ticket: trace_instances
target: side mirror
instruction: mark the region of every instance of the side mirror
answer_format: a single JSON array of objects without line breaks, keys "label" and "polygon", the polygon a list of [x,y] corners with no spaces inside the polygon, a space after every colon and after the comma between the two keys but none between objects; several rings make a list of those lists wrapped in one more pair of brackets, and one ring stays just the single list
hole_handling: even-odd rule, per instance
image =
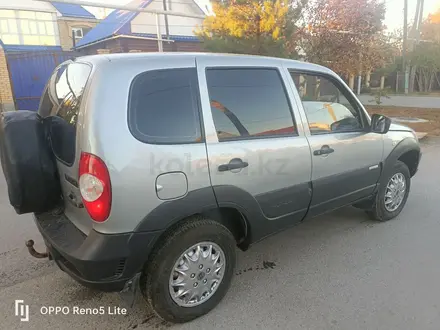
[{"label": "side mirror", "polygon": [[373,114],[371,118],[371,132],[381,134],[386,134],[389,130],[391,123],[391,119],[383,115],[377,114]]}]

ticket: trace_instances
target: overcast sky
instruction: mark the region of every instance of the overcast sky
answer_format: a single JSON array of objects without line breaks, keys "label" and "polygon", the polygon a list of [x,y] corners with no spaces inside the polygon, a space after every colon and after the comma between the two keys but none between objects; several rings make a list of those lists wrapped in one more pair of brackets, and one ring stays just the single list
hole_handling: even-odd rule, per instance
[{"label": "overcast sky", "polygon": [[[404,0],[385,0],[387,9],[385,23],[390,31],[403,27],[403,10]],[[424,16],[426,17],[428,14],[436,11],[436,9],[440,8],[440,0],[424,0]],[[409,10],[408,20],[410,23],[413,19],[415,14],[417,0],[408,0]],[[123,0],[90,0],[95,2],[111,4],[117,4],[122,5],[126,4],[131,1]],[[203,5],[210,0],[196,0]],[[95,14],[99,15],[99,10],[97,13],[96,9],[88,8]]]},{"label": "overcast sky", "polygon": [[[390,31],[399,28],[403,27],[403,14],[404,0],[385,0],[387,9],[385,23]],[[440,0],[424,0],[424,8],[423,12],[425,18],[430,13],[437,11],[440,7]],[[413,21],[416,9],[417,0],[408,0],[408,22]]]}]

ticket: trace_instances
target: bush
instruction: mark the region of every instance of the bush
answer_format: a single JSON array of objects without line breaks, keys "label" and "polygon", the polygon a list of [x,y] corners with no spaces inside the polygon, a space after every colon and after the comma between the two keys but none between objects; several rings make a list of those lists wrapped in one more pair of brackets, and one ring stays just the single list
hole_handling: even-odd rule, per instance
[{"label": "bush", "polygon": [[382,99],[383,98],[390,98],[386,89],[379,89],[381,88],[370,91],[372,92],[369,94],[374,97],[374,99],[369,101],[372,102],[374,101],[377,105],[383,104]]}]

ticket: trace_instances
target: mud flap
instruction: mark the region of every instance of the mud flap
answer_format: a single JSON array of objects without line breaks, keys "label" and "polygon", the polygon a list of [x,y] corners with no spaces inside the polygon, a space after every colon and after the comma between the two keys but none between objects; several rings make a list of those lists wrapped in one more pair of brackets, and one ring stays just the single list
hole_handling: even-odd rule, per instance
[{"label": "mud flap", "polygon": [[139,272],[129,280],[125,283],[124,287],[119,293],[120,296],[129,307],[132,308],[135,302],[139,289],[139,285],[141,273]]}]

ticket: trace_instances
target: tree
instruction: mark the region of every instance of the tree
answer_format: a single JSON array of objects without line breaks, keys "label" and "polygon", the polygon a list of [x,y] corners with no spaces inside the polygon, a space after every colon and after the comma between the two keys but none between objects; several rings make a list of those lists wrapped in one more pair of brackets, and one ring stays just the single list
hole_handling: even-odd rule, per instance
[{"label": "tree", "polygon": [[213,10],[215,15],[207,17],[196,33],[203,43],[205,49],[216,52],[237,53],[274,56],[281,57],[296,57],[296,35],[298,28],[295,24],[299,19],[307,0],[293,0],[289,2],[278,0],[233,0],[223,2],[213,2]]},{"label": "tree", "polygon": [[431,14],[428,15],[428,21],[432,23],[436,24],[440,23],[440,9],[438,9],[435,13]]},{"label": "tree", "polygon": [[434,79],[436,79],[438,84],[440,84],[440,80],[438,76],[438,72],[440,71],[440,45],[436,43],[424,43],[423,45],[419,45],[410,55],[410,60],[412,65],[416,67],[416,71],[415,80],[418,86],[418,90],[422,92],[431,92]]},{"label": "tree", "polygon": [[413,50],[409,53],[409,58],[412,72],[419,91],[424,92],[431,92],[434,81],[436,80],[438,85],[440,85],[440,79],[439,75],[440,67],[440,12],[430,15],[422,22],[420,34],[421,42],[413,46]]},{"label": "tree", "polygon": [[365,50],[361,51],[364,59],[363,64],[367,69],[372,71],[382,69],[393,65],[396,57],[400,55],[400,50],[399,48],[400,40],[397,40],[390,36],[380,33],[372,36],[371,40],[368,46]]},{"label": "tree", "polygon": [[385,11],[384,3],[376,0],[316,0],[309,8],[306,19],[309,24],[304,31],[302,47],[306,55],[306,60],[327,66],[342,75],[352,75],[359,74],[363,69],[360,64],[365,64],[367,71],[382,64],[377,58],[378,54],[377,49],[382,49],[385,42],[381,34],[384,28],[383,22]]}]

